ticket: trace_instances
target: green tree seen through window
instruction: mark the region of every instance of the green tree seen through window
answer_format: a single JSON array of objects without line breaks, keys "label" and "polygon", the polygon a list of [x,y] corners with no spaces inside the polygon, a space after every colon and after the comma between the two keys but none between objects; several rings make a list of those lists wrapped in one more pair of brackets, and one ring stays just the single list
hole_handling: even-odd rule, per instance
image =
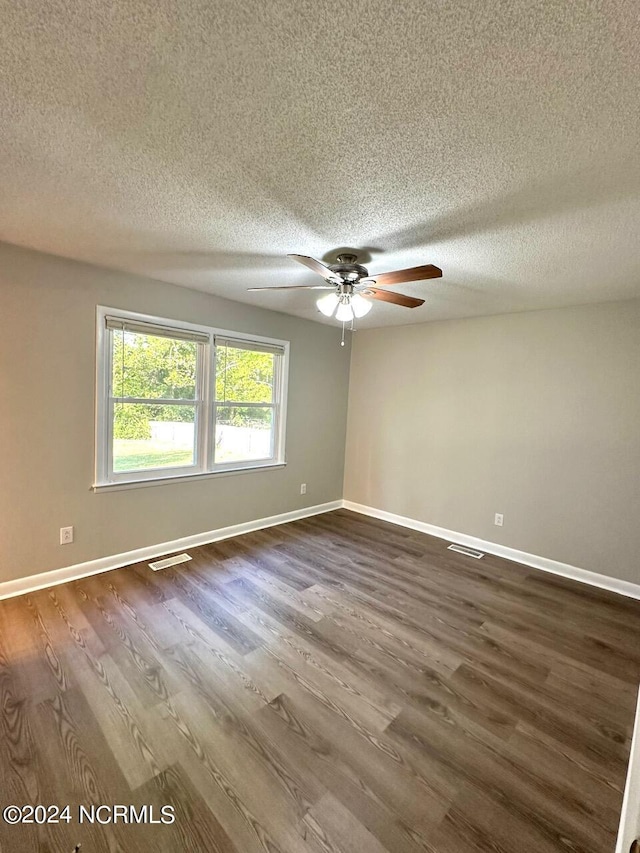
[{"label": "green tree seen through window", "polygon": [[[113,332],[113,371],[112,378],[113,396],[117,398],[137,398],[148,400],[148,403],[117,403],[114,415],[114,439],[150,439],[152,421],[194,422],[194,406],[172,406],[153,404],[155,399],[195,400],[198,343],[132,332]],[[236,402],[269,403],[273,402],[274,356],[269,353],[229,347],[219,347],[216,361],[216,399],[220,402]],[[224,407],[224,421],[238,425],[269,423],[271,415],[269,409],[248,407]]]}]

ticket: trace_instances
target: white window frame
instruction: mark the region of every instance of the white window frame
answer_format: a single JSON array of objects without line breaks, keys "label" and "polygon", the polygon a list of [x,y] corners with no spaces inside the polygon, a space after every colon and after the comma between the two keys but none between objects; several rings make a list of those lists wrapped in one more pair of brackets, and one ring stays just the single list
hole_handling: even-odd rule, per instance
[{"label": "white window frame", "polygon": [[[102,306],[97,306],[96,361],[96,452],[94,489],[115,489],[244,472],[264,468],[282,467],[286,464],[285,447],[288,380],[289,368],[289,342],[281,340]],[[142,323],[171,330],[191,332],[206,336],[208,342],[199,344],[196,395],[194,402],[195,418],[195,457],[193,465],[170,468],[159,468],[130,472],[114,472],[112,456],[113,440],[113,407],[115,399],[112,393],[112,357],[111,334],[107,327],[107,317],[125,321]],[[258,348],[263,345],[282,349],[282,354],[276,358],[274,378],[274,404],[255,404],[273,407],[272,455],[268,458],[238,462],[215,463],[215,439],[216,409],[222,402],[215,399],[216,338],[253,344]],[[159,400],[161,404],[175,405],[177,401]],[[129,402],[137,402],[137,398],[124,398]]]}]

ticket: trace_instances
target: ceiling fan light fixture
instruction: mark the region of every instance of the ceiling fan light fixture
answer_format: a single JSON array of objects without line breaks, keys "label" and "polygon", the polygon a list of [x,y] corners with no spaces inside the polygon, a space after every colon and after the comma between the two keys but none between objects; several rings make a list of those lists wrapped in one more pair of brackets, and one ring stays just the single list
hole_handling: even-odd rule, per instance
[{"label": "ceiling fan light fixture", "polygon": [[339,304],[335,315],[337,320],[341,322],[350,322],[354,317],[354,312],[348,299]]},{"label": "ceiling fan light fixture", "polygon": [[318,299],[316,304],[318,308],[325,316],[330,317],[333,315],[339,302],[339,299],[336,293],[330,293]]},{"label": "ceiling fan light fixture", "polygon": [[351,307],[356,318],[364,317],[372,308],[372,303],[359,294],[355,293],[352,297],[351,302]]},{"label": "ceiling fan light fixture", "polygon": [[357,256],[350,253],[342,253],[337,256],[337,263],[328,265],[308,256],[289,254],[290,258],[302,264],[321,276],[324,282],[322,285],[287,285],[272,287],[251,287],[249,291],[317,289],[334,291],[318,299],[316,303],[319,311],[328,318],[334,317],[344,325],[351,322],[351,329],[354,330],[354,320],[364,317],[373,308],[370,300],[378,300],[409,308],[417,308],[424,304],[425,300],[387,290],[379,285],[393,285],[404,282],[422,281],[442,277],[442,270],[431,263],[406,269],[383,273],[370,277],[367,269],[357,262]]}]

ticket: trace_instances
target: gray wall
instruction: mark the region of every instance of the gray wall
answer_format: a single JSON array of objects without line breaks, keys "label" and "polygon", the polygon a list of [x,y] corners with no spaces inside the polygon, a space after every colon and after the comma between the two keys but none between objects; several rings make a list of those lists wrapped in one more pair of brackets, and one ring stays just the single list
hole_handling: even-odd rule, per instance
[{"label": "gray wall", "polygon": [[[0,582],[307,506],[342,498],[349,360],[349,349],[340,347],[340,329],[244,305],[172,285],[84,265],[0,244],[0,446],[3,452],[0,473]],[[284,339],[291,341],[286,457],[286,468],[98,494],[90,490],[94,475],[95,313],[97,304]],[[75,543],[63,546],[58,545],[60,526],[75,526]],[[307,495],[300,496],[300,482],[307,482]]]},{"label": "gray wall", "polygon": [[[633,301],[358,332],[353,341],[345,482],[346,499],[622,579],[640,582],[640,301]],[[494,526],[494,512],[504,512],[504,528]]]}]

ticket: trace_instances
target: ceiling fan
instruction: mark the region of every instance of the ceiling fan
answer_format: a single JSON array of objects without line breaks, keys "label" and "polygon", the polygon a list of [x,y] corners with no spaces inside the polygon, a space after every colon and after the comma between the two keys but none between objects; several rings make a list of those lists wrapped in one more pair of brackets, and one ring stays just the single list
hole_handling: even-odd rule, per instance
[{"label": "ceiling fan", "polygon": [[379,285],[390,285],[442,277],[442,270],[430,264],[370,276],[366,268],[357,263],[357,255],[344,253],[337,256],[337,264],[327,265],[311,257],[295,254],[287,255],[317,273],[325,280],[325,284],[249,288],[250,291],[301,289],[328,290],[332,292],[316,300],[319,310],[328,317],[335,315],[336,319],[344,323],[364,316],[370,311],[372,304],[369,300],[374,299],[395,304],[409,308],[414,308],[424,304],[424,300],[382,289]]}]

